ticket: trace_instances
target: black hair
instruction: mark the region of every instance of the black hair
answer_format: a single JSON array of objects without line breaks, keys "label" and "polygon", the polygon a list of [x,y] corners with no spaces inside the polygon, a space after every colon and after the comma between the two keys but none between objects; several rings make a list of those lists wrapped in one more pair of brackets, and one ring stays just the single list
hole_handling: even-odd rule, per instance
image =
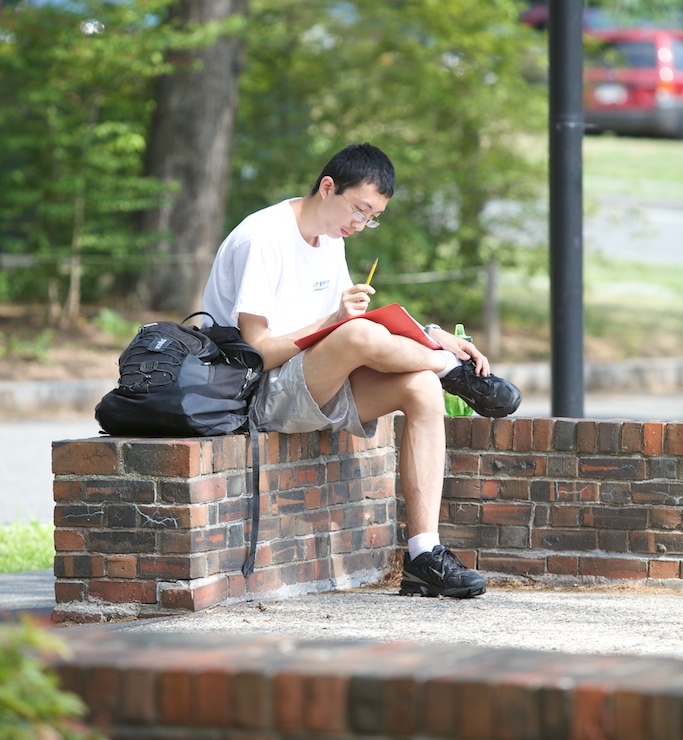
[{"label": "black hair", "polygon": [[346,147],[333,156],[323,169],[310,193],[314,195],[318,192],[322,178],[329,175],[334,181],[336,194],[342,193],[347,189],[368,183],[374,185],[379,193],[390,198],[395,192],[395,170],[389,158],[378,148],[366,142],[361,144],[353,144]]}]

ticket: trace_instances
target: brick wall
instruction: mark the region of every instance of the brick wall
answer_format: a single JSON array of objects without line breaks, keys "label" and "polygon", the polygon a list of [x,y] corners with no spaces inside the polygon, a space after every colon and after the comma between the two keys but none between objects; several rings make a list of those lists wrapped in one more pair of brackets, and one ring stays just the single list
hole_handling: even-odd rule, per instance
[{"label": "brick wall", "polygon": [[[246,582],[240,571],[248,545],[248,443],[244,436],[173,440],[99,438],[54,443],[56,620],[97,621],[108,618],[152,615],[174,610],[197,610],[257,593],[285,596],[311,590],[327,590],[379,580],[395,561],[393,554],[406,540],[404,507],[396,477],[396,439],[401,435],[403,418],[382,418],[376,438],[366,441],[344,434],[260,435],[262,524],[255,572]],[[683,423],[470,417],[447,419],[447,466],[440,526],[443,541],[455,549],[468,565],[489,573],[555,579],[683,579]]]},{"label": "brick wall", "polygon": [[249,438],[242,435],[182,440],[101,438],[55,442],[53,446],[55,521],[56,621],[99,621],[103,619],[155,615],[174,610],[198,610],[255,593],[290,594],[352,586],[381,579],[395,550],[395,459],[391,416],[381,420],[376,437],[367,441],[345,434],[320,433],[300,435],[260,434],[260,504],[261,510],[260,541],[254,573],[246,580],[241,573],[249,542]]},{"label": "brick wall", "polygon": [[442,539],[460,552],[464,560],[486,572],[554,579],[680,579],[683,575],[683,423],[510,418],[494,420],[471,417],[448,421],[448,459],[442,511]]},{"label": "brick wall", "polygon": [[91,720],[113,740],[195,740],[221,738],[257,740],[371,738],[451,738],[458,740],[679,740],[683,735],[683,661],[655,656],[585,655],[483,647],[323,640],[307,641],[275,637],[239,638],[225,634],[127,633],[96,627],[87,630],[68,629],[61,632],[72,650],[66,657],[54,658],[62,687],[81,695],[90,709]]}]

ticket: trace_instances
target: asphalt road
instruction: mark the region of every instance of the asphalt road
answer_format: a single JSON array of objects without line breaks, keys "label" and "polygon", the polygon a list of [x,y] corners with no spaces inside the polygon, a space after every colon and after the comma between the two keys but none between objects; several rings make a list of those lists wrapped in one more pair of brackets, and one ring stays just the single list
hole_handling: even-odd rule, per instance
[{"label": "asphalt road", "polygon": [[596,212],[585,216],[584,221],[584,246],[587,251],[597,251],[609,256],[627,260],[661,264],[683,264],[683,203],[635,203],[628,199],[615,199],[600,201]]},{"label": "asphalt road", "polygon": [[83,419],[65,420],[41,420],[0,422],[0,525],[16,521],[27,522],[35,519],[41,523],[49,523],[53,521],[52,477],[51,462],[51,446],[53,440],[76,439],[98,435],[99,426],[95,420],[83,417]]}]

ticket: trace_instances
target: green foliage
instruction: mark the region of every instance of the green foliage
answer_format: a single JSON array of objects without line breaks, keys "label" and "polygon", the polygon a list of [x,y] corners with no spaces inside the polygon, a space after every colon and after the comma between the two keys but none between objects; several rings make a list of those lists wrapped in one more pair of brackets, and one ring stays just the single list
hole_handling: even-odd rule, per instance
[{"label": "green foliage", "polygon": [[33,261],[27,270],[16,270],[2,286],[4,298],[38,297],[46,302],[50,277],[63,292],[72,267],[67,260],[78,257],[86,299],[97,297],[102,273],[131,269],[127,259],[141,248],[134,214],[158,204],[165,188],[141,176],[153,91],[151,80],[165,70],[162,52],[168,41],[149,24],[149,14],[162,8],[168,2],[113,3],[95,0],[78,4],[78,12],[69,6],[22,6],[15,10],[6,9],[0,18],[0,73],[4,82],[0,98],[0,133],[3,143],[0,165],[0,236],[5,252],[32,255]]},{"label": "green foliage", "polygon": [[134,322],[128,321],[115,311],[103,307],[93,321],[94,325],[99,329],[113,338],[118,343],[130,341],[135,335],[139,327],[139,322]]},{"label": "green foliage", "polygon": [[[389,153],[397,169],[399,189],[389,205],[380,230],[346,242],[350,265],[363,275],[376,255],[381,257],[375,285],[383,289],[376,302],[398,300],[445,322],[478,315],[481,303],[480,272],[434,286],[384,288],[382,278],[411,273],[477,269],[490,260],[513,264],[516,256],[510,238],[503,235],[500,223],[523,229],[525,213],[536,204],[543,179],[543,161],[529,159],[520,144],[521,134],[539,132],[545,125],[544,91],[528,82],[523,72],[531,50],[539,46],[531,31],[518,22],[519,6],[511,0],[482,3],[472,0],[409,0],[393,3],[292,0],[254,0],[246,65],[242,79],[229,228],[255,208],[285,197],[307,192],[328,156],[351,141],[370,140]],[[502,201],[520,205],[514,216],[495,208]]]},{"label": "green foliage", "polygon": [[41,524],[34,520],[28,523],[16,522],[10,525],[0,527],[0,573],[13,573],[27,572],[52,568],[55,552],[53,540],[54,526],[50,524]]},{"label": "green foliage", "polygon": [[0,357],[11,357],[18,360],[35,360],[39,361],[44,357],[46,352],[53,344],[55,334],[53,330],[48,328],[43,330],[38,334],[30,338],[7,333],[0,341]]},{"label": "green foliage", "polygon": [[0,624],[0,739],[5,740],[34,740],[38,738],[50,738],[68,740],[83,738],[95,739],[103,736],[91,732],[79,719],[85,714],[86,709],[79,696],[60,690],[55,674],[46,668],[42,659],[50,654],[63,655],[67,651],[64,643],[26,619],[18,624]]},{"label": "green foliage", "polygon": [[[364,0],[251,0],[248,19],[236,15],[224,24],[178,26],[171,0],[131,0],[125,3],[88,0],[74,5],[6,7],[0,17],[0,72],[4,83],[0,98],[0,237],[3,251],[32,257],[32,265],[0,277],[0,299],[62,300],[69,278],[81,280],[84,301],[97,301],[106,291],[133,283],[121,277],[149,267],[159,235],[141,235],[139,212],[169,201],[177,184],[153,182],[143,176],[157,78],[174,72],[173,62],[189,59],[185,51],[208,45],[220,34],[245,35],[248,46],[241,84],[227,230],[249,212],[280,199],[305,192],[330,154],[352,141],[369,140],[386,150],[396,165],[399,185],[380,230],[348,242],[349,263],[361,275],[379,254],[377,285],[383,289],[375,303],[397,300],[446,323],[457,317],[469,323],[481,311],[481,266],[492,259],[507,265],[519,261],[512,231],[524,231],[543,184],[544,157],[528,158],[521,143],[545,127],[544,89],[527,81],[528,64],[544,65],[537,35],[518,21],[520,7],[516,0],[402,0],[393,3]],[[393,277],[428,271],[464,275],[435,285],[410,287],[390,281]],[[546,236],[526,235],[532,245]],[[500,209],[500,203],[515,203],[513,210]]]}]

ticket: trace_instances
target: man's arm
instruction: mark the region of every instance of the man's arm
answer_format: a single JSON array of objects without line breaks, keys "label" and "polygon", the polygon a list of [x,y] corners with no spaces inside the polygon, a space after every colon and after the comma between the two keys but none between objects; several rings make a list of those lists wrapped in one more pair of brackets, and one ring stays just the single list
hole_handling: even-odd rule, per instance
[{"label": "man's arm", "polygon": [[324,322],[319,322],[287,335],[273,337],[265,317],[246,313],[239,313],[239,327],[243,338],[260,352],[264,360],[264,370],[269,370],[283,364],[300,351],[299,347],[295,344],[295,340],[317,330]]},{"label": "man's arm", "polygon": [[359,284],[353,286],[342,293],[339,309],[334,313],[322,319],[306,325],[295,331],[285,335],[273,337],[265,317],[246,313],[240,313],[238,321],[240,330],[244,339],[261,353],[264,359],[264,369],[268,370],[281,365],[300,351],[295,341],[331,324],[336,323],[345,319],[363,315],[367,310],[371,294],[376,292],[370,285]]}]

